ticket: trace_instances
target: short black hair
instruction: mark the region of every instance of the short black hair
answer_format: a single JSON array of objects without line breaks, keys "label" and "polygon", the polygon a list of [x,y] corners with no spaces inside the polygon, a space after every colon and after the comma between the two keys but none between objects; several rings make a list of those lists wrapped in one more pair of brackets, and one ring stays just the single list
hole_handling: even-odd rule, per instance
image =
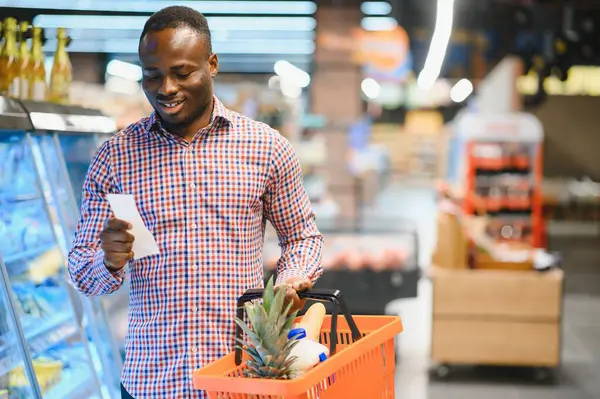
[{"label": "short black hair", "polygon": [[194,30],[199,34],[204,36],[207,40],[208,49],[209,53],[212,53],[211,35],[207,20],[203,14],[189,7],[181,6],[171,6],[162,9],[151,15],[145,24],[140,39],[140,43],[147,33],[160,31],[166,29],[174,29],[182,27],[187,27]]}]

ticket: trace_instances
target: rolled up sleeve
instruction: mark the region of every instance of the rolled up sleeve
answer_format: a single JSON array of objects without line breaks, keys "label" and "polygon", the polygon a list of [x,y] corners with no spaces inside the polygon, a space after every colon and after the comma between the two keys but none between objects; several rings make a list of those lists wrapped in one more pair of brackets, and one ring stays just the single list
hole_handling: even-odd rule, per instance
[{"label": "rolled up sleeve", "polygon": [[282,253],[277,265],[277,284],[281,284],[292,277],[298,277],[316,282],[323,272],[322,265],[323,237],[317,228],[315,215],[303,185],[303,176],[299,160],[293,148],[287,139],[275,132],[269,183],[265,197],[264,204],[265,215],[273,226],[277,233]]},{"label": "rolled up sleeve", "polygon": [[90,166],[84,182],[80,218],[68,258],[68,269],[70,282],[78,291],[87,296],[96,296],[110,294],[122,286],[125,275],[125,267],[116,273],[109,272],[104,263],[104,254],[100,247],[100,233],[106,220],[111,217],[111,211],[105,195],[114,191],[114,187],[110,161],[110,145],[107,140],[100,148],[95,155]]}]

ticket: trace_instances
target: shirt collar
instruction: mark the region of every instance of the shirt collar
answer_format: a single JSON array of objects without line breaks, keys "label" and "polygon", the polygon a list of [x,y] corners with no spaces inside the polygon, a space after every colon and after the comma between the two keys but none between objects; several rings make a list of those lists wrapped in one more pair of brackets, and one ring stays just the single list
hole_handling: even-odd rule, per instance
[{"label": "shirt collar", "polygon": [[[220,120],[224,122],[225,125],[228,125],[232,123],[232,118],[231,111],[225,107],[223,103],[215,96],[213,96],[213,111],[211,117],[210,125],[214,124]],[[147,121],[146,127],[146,131],[150,131],[153,129],[158,129],[156,130],[162,132],[166,131],[163,126],[160,117],[154,110],[149,117]]]}]

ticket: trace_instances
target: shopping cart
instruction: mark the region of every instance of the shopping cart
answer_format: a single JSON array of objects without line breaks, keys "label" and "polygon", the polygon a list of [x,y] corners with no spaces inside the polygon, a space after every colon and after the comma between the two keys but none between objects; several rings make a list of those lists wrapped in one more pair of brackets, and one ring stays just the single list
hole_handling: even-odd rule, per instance
[{"label": "shopping cart", "polygon": [[[210,399],[372,399],[376,398],[395,399],[394,386],[395,355],[394,338],[403,330],[400,318],[396,316],[352,316],[345,305],[342,294],[337,290],[313,289],[305,292],[299,293],[301,297],[317,301],[328,301],[334,304],[332,314],[326,317],[321,330],[321,343],[330,347],[330,358],[312,369],[301,377],[293,380],[277,380],[245,378],[243,374],[245,354],[239,349],[220,359],[194,372],[193,381],[195,389],[206,391]],[[262,298],[262,289],[254,289],[246,292],[238,301],[238,318],[243,316],[243,303]],[[242,337],[242,330],[238,327],[235,332],[238,337]],[[339,310],[345,316],[338,320]]]}]

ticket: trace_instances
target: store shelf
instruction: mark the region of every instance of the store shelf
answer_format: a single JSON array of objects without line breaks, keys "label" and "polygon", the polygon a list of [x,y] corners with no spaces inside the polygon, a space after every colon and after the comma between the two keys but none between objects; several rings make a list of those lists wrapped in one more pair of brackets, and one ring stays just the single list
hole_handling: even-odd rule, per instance
[{"label": "store shelf", "polygon": [[0,193],[0,203],[18,203],[34,201],[43,199],[42,198],[42,197],[36,193],[37,194],[29,194],[15,195],[3,193]]},{"label": "store shelf", "polygon": [[28,250],[24,251],[14,255],[10,255],[3,259],[5,263],[10,274],[17,275],[25,273],[29,269],[29,265],[28,260],[33,259],[44,254],[52,250],[56,247],[56,244],[48,244],[50,245],[45,245]]},{"label": "store shelf", "polygon": [[54,386],[44,395],[44,399],[95,399],[99,397],[96,395],[97,387],[93,380],[93,376],[90,372],[88,363],[82,362],[71,362],[70,367],[62,372],[61,380],[58,384]]},{"label": "store shelf", "polygon": [[32,352],[37,353],[41,352],[73,336],[78,331],[73,316],[67,313],[64,313],[51,320],[43,324],[39,328],[26,332],[26,337]]},{"label": "store shelf", "polygon": [[6,334],[2,338],[2,345],[0,345],[0,376],[4,375],[6,374],[17,366],[18,366],[20,360],[16,354],[13,355],[9,350],[9,348],[13,347],[15,343],[11,339],[12,335]]},{"label": "store shelf", "polygon": [[[39,325],[39,326],[26,332],[26,338],[33,353],[40,353],[57,344],[73,336],[78,332],[77,328],[71,315],[63,313],[53,319]],[[19,365],[20,359],[10,357],[11,342],[6,342],[4,346],[0,346],[0,375],[5,374]]]}]

